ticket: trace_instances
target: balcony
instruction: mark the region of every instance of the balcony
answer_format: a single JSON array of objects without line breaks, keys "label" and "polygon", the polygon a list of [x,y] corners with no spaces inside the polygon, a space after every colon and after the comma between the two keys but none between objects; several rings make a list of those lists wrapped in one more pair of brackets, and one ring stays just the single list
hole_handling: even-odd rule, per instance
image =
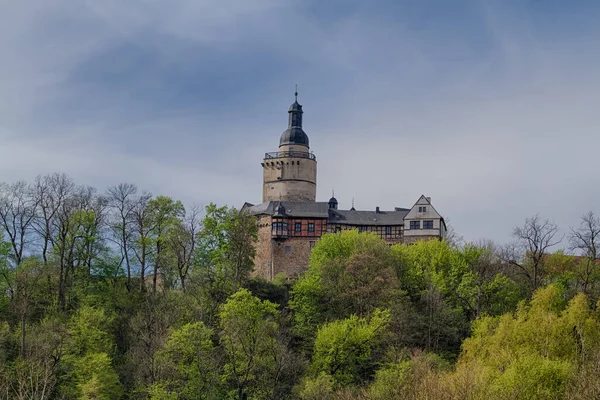
[{"label": "balcony", "polygon": [[275,152],[265,153],[265,160],[271,159],[284,158],[303,158],[312,160],[316,160],[316,156],[313,153],[294,151],[286,151],[282,152]]}]

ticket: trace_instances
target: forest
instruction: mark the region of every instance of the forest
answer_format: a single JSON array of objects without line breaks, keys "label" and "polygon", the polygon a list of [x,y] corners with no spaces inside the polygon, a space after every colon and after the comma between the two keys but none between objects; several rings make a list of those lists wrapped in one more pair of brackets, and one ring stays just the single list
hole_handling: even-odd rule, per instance
[{"label": "forest", "polygon": [[466,243],[454,232],[446,240],[389,246],[376,235],[352,230],[323,236],[312,250],[308,271],[293,280],[279,275],[271,283],[252,276],[257,229],[253,217],[226,206],[187,207],[171,197],[150,195],[131,184],[119,184],[100,192],[60,173],[35,178],[32,182],[0,183],[0,399],[38,400],[49,399],[302,399],[374,400],[383,399],[600,399],[600,262],[597,251],[600,238],[600,219],[590,210],[570,227],[560,227],[535,213],[514,229],[511,243]]}]

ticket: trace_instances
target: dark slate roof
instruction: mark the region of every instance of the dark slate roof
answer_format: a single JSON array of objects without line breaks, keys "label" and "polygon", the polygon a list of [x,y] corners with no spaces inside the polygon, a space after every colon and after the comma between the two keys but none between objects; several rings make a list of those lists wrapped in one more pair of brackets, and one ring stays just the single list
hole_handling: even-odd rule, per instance
[{"label": "dark slate roof", "polygon": [[290,107],[288,111],[289,112],[294,111],[298,111],[302,112],[302,107],[296,100]]},{"label": "dark slate roof", "polygon": [[374,211],[363,211],[341,210],[331,210],[330,216],[328,222],[334,224],[357,225],[365,226],[380,225],[404,225],[404,217],[408,214],[409,210],[405,209],[393,211],[382,211],[378,212]]},{"label": "dark slate roof", "polygon": [[328,218],[328,223],[336,224],[364,226],[381,225],[404,225],[404,218],[410,209],[397,208],[393,211],[363,211],[341,210],[329,209],[328,203],[324,202],[305,202],[272,201],[256,205],[245,204],[243,209],[247,210],[254,215],[274,215],[280,203],[285,207],[286,215],[292,217]]},{"label": "dark slate roof", "polygon": [[280,138],[280,146],[287,145],[291,145],[295,144],[304,146],[309,147],[309,139],[307,135],[302,128],[297,126],[293,126],[285,130]]},{"label": "dark slate roof", "polygon": [[272,215],[275,213],[276,209],[280,203],[285,207],[286,215],[290,217],[303,217],[324,218],[328,218],[328,203],[324,202],[309,202],[272,201],[249,207],[247,209],[251,214],[258,215]]}]

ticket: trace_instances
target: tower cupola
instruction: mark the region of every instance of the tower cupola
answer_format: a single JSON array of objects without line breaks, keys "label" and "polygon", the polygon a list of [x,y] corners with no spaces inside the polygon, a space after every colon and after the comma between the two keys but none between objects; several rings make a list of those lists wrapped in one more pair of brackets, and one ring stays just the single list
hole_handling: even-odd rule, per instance
[{"label": "tower cupola", "polygon": [[[317,165],[316,157],[309,149],[309,142],[308,137],[302,128],[302,120],[303,112],[302,107],[297,100],[298,93],[296,87],[294,103],[290,107],[288,111],[289,116],[288,127],[281,136],[278,151],[266,153],[262,163],[263,171],[263,202],[272,201],[289,201],[312,202],[316,201]],[[280,214],[284,215],[285,209],[280,203],[282,210],[275,210]]]},{"label": "tower cupola", "polygon": [[338,209],[338,202],[334,195],[334,193],[332,190],[332,196],[328,202],[328,208],[331,209]]},{"label": "tower cupola", "polygon": [[288,111],[289,116],[288,119],[288,128],[285,130],[280,139],[280,146],[290,146],[297,145],[309,147],[309,140],[307,135],[302,128],[302,118],[303,114],[302,105],[299,104],[297,100],[298,93],[296,88],[294,103],[290,107]]}]

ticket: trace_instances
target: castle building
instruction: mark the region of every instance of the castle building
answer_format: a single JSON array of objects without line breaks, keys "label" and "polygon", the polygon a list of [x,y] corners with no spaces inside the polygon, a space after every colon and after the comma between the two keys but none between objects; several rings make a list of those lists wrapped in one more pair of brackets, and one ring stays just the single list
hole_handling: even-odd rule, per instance
[{"label": "castle building", "polygon": [[349,210],[339,210],[337,198],[333,197],[327,202],[316,202],[317,174],[317,161],[315,155],[310,151],[308,135],[303,131],[303,109],[296,99],[289,109],[288,127],[280,137],[279,151],[266,153],[262,163],[263,173],[263,203],[256,205],[245,203],[241,210],[256,216],[258,227],[254,274],[270,280],[282,273],[291,279],[306,270],[311,250],[322,235],[349,229],[356,229],[362,232],[374,232],[390,244],[405,243],[410,244],[419,240],[444,239],[446,226],[443,218],[432,205],[431,198],[422,195],[411,208],[396,208],[390,211],[383,211],[377,207],[371,211],[355,210],[354,206]]}]

